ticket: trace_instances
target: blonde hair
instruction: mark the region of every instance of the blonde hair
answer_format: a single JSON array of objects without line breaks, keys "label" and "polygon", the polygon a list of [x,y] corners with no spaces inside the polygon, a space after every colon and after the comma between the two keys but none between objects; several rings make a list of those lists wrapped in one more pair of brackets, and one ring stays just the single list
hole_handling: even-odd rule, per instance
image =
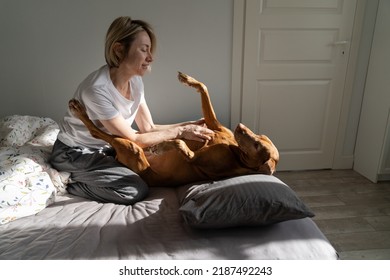
[{"label": "blonde hair", "polygon": [[[141,31],[146,31],[150,38],[151,42],[151,52],[154,53],[156,48],[156,39],[152,28],[147,22],[140,20],[133,20],[129,17],[117,17],[111,24],[108,30],[106,35],[105,46],[105,59],[107,64],[111,67],[118,67],[122,59],[126,56],[131,45],[135,38],[137,33]],[[119,43],[123,45],[123,52],[120,56],[115,52],[114,47],[115,43]]]}]

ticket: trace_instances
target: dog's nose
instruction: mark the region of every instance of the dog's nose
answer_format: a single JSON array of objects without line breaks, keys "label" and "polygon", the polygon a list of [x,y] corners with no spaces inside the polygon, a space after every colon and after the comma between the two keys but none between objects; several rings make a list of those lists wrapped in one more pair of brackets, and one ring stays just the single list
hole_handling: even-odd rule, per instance
[{"label": "dog's nose", "polygon": [[243,133],[244,132],[243,128],[243,124],[239,123],[236,128],[235,131],[235,133]]},{"label": "dog's nose", "polygon": [[236,128],[236,132],[238,132],[242,134],[248,134],[247,132],[248,130],[246,126],[244,124],[240,123],[239,123]]}]

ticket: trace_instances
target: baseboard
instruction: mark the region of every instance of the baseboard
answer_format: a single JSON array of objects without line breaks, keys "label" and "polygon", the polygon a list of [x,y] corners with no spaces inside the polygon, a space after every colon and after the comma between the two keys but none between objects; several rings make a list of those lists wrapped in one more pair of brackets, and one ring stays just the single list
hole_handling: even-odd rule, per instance
[{"label": "baseboard", "polygon": [[390,181],[390,174],[378,174],[378,181]]},{"label": "baseboard", "polygon": [[352,156],[338,156],[340,157],[335,157],[333,163],[332,169],[352,169],[353,167],[354,157]]}]

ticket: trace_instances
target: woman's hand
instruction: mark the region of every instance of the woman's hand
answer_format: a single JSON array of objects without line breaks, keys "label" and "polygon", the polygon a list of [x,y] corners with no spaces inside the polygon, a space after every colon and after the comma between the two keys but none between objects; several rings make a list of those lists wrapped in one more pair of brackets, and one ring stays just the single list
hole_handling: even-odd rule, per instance
[{"label": "woman's hand", "polygon": [[178,138],[197,141],[204,142],[207,140],[211,140],[213,135],[214,135],[214,132],[206,127],[203,120],[201,120],[193,122],[193,124],[187,124],[179,127],[179,129]]}]

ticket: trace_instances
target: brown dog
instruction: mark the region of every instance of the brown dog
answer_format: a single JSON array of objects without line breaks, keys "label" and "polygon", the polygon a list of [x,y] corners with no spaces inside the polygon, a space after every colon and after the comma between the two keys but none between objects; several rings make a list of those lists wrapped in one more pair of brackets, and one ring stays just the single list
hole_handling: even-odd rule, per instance
[{"label": "brown dog", "polygon": [[95,126],[88,116],[83,106],[75,99],[70,100],[69,107],[73,113],[86,125],[92,135],[107,142],[115,149],[118,161],[140,175],[150,186],[176,186],[203,180],[215,180],[228,177],[258,173],[272,175],[279,160],[278,150],[267,136],[255,134],[243,124],[239,124],[235,130],[234,134],[228,129],[220,124],[215,115],[206,86],[202,83],[189,76],[179,72],[178,78],[183,83],[195,88],[201,95],[202,110],[207,127],[215,132],[211,141],[200,142],[177,139],[163,142],[154,146],[143,149],[130,140],[105,133]]}]

